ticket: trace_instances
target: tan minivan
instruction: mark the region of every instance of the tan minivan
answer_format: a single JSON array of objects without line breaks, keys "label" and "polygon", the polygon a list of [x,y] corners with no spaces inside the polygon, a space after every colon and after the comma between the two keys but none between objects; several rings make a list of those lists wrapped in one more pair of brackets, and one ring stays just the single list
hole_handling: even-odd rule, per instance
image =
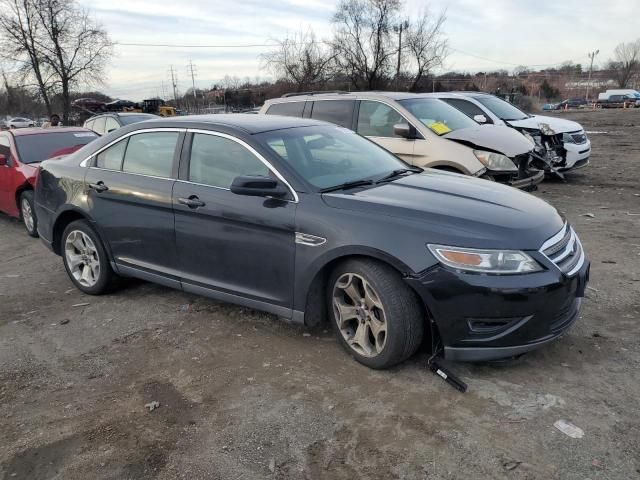
[{"label": "tan minivan", "polygon": [[530,167],[531,155],[534,145],[520,133],[508,127],[491,125],[479,125],[458,110],[441,100],[408,93],[383,92],[327,93],[288,94],[280,98],[268,100],[260,110],[260,114],[291,116],[324,120],[351,129],[375,142],[415,166],[437,168],[494,180],[520,188],[531,189],[543,180],[545,173]]}]

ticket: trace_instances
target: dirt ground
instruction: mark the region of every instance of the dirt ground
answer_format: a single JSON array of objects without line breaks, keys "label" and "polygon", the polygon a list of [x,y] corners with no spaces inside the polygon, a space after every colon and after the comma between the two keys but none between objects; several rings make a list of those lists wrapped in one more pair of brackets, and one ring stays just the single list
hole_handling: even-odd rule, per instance
[{"label": "dirt ground", "polygon": [[[19,222],[0,216],[0,476],[9,479],[371,479],[640,479],[640,138],[640,109],[561,113],[584,124],[593,144],[592,165],[569,176],[567,183],[545,182],[536,194],[560,208],[575,227],[592,262],[591,281],[581,318],[565,338],[508,366],[455,364],[451,367],[470,385],[466,395],[454,390],[426,369],[427,351],[389,371],[372,371],[358,364],[343,352],[329,331],[310,332],[287,325],[267,315],[142,282],[132,282],[111,296],[83,296],[68,280],[60,259],[24,233]],[[584,438],[571,438],[552,426],[561,418],[583,429]],[[150,412],[144,404],[160,401],[160,407]]]}]

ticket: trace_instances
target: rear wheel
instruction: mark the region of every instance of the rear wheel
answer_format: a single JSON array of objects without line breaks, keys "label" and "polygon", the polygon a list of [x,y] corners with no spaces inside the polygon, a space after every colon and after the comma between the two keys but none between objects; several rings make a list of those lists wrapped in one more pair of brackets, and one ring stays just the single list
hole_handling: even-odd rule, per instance
[{"label": "rear wheel", "polygon": [[65,268],[71,280],[78,289],[87,294],[98,295],[107,292],[113,283],[115,276],[102,243],[98,235],[86,220],[77,220],[69,224],[65,229],[62,235],[62,255]]},{"label": "rear wheel", "polygon": [[28,234],[33,237],[38,237],[37,228],[37,220],[35,212],[33,197],[33,191],[27,190],[20,195],[20,216],[23,223]]},{"label": "rear wheel", "polygon": [[336,336],[345,349],[359,362],[372,368],[381,369],[390,367],[408,358],[415,353],[421,343],[424,332],[424,315],[420,302],[414,293],[403,281],[399,274],[389,266],[372,260],[349,260],[335,269],[330,278],[328,292],[329,309]]}]

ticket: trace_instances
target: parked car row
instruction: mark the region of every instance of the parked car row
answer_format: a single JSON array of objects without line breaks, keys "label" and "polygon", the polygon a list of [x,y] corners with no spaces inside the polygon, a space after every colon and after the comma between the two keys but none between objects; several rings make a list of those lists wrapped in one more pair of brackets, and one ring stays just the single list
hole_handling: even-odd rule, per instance
[{"label": "parked car row", "polygon": [[589,275],[589,264],[576,233],[554,208],[543,201],[507,185],[530,189],[545,173],[536,168],[535,141],[514,122],[527,120],[496,115],[494,108],[479,114],[459,109],[438,96],[372,92],[353,94],[295,95],[268,102],[258,115],[208,115],[129,122],[131,114],[93,116],[86,128],[24,129],[0,133],[0,210],[21,217],[29,234],[39,237],[61,260],[71,280],[80,291],[96,295],[111,290],[119,277],[135,277],[271,313],[308,327],[329,318],[340,343],[358,361],[373,368],[385,368],[409,358],[427,337],[436,351],[451,360],[482,361],[518,356],[560,337],[577,318]]},{"label": "parked car row", "polygon": [[542,181],[546,172],[558,174],[588,165],[591,144],[579,123],[553,117],[546,117],[524,113],[511,104],[495,96],[476,92],[456,92],[428,94],[394,93],[390,92],[320,93],[287,95],[266,102],[260,113],[271,115],[282,115],[325,120],[356,131],[396,154],[412,165],[442,169],[493,180],[520,188],[530,189]]}]

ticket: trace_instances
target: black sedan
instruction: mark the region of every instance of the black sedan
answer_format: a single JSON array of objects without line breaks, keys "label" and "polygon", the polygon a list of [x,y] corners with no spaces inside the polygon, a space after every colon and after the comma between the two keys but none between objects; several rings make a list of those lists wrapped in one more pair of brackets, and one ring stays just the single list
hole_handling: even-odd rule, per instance
[{"label": "black sedan", "polygon": [[65,159],[42,164],[35,199],[41,239],[61,258],[72,282],[86,294],[106,293],[118,276],[131,276],[269,312],[299,324],[313,325],[329,318],[342,345],[360,362],[374,368],[385,368],[412,356],[426,336],[449,359],[475,361],[515,356],[541,346],[563,334],[577,317],[590,268],[577,235],[552,206],[526,193],[492,182],[440,171],[425,171],[412,167],[373,143],[347,129],[308,119],[247,115],[214,115],[166,119],[129,125],[94,142]]}]

